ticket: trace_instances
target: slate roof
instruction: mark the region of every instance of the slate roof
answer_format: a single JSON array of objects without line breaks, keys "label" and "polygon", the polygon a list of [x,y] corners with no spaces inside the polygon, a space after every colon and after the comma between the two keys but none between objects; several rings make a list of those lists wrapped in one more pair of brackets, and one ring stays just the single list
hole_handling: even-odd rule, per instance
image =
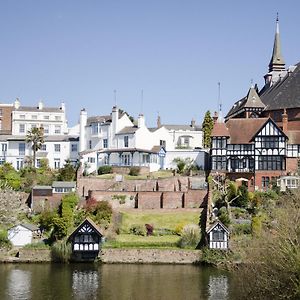
[{"label": "slate roof", "polygon": [[[52,136],[45,136],[44,138],[45,142],[66,141],[79,141],[79,137],[78,136],[60,135],[54,135]],[[9,140],[14,141],[25,141],[26,139],[26,135],[0,135],[0,141],[5,141]]]},{"label": "slate roof", "polygon": [[33,224],[23,223],[25,224],[21,224],[19,225],[31,231],[35,231],[39,230],[38,226],[37,226]]},{"label": "slate roof", "polygon": [[111,115],[107,115],[105,116],[92,116],[87,118],[87,126],[89,126],[93,123],[105,123],[112,120]]},{"label": "slate roof", "polygon": [[273,110],[293,108],[300,108],[300,63],[297,63],[294,70],[291,67],[285,76],[279,80],[269,88],[265,89],[263,88],[260,93],[260,97],[262,101],[266,106],[266,110]]},{"label": "slate roof", "polygon": [[74,181],[69,182],[67,181],[55,181],[52,183],[52,187],[55,188],[63,187],[70,188],[75,188],[76,186],[76,182]]},{"label": "slate roof", "polygon": [[250,88],[246,96],[236,102],[235,103],[230,110],[226,116],[226,119],[242,110],[244,108],[259,108],[264,109],[265,107],[265,105],[260,98],[257,92],[257,88],[256,86]]},{"label": "slate roof", "polygon": [[299,146],[300,142],[300,131],[294,131],[288,130],[287,135],[289,139],[288,142],[288,144],[298,144]]},{"label": "slate roof", "polygon": [[134,134],[139,128],[136,126],[128,126],[130,127],[125,127],[117,133],[116,134],[116,135],[129,134]]},{"label": "slate roof", "polygon": [[164,124],[160,127],[164,127],[169,130],[176,130],[180,131],[178,130],[189,131],[200,131],[202,129],[201,126],[197,126],[193,127],[190,125],[172,125]]},{"label": "slate roof", "polygon": [[56,107],[44,107],[41,109],[38,108],[38,106],[30,107],[32,106],[21,106],[18,108],[13,107],[13,111],[21,111],[28,112],[26,111],[33,112],[54,112],[61,113],[65,112],[60,108]]},{"label": "slate roof", "polygon": [[269,119],[270,118],[250,118],[248,119],[242,118],[238,119],[229,119],[226,123],[230,136],[230,144],[250,144],[253,137],[259,130]]}]

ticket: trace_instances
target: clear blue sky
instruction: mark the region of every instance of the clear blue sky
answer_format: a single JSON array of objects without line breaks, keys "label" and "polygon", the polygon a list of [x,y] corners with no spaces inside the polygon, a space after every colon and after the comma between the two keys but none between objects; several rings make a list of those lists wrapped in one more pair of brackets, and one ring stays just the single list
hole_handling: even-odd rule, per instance
[{"label": "clear blue sky", "polygon": [[[209,1],[191,0],[80,0],[60,1],[24,0],[0,0],[0,102],[11,103],[16,97],[20,98],[22,105],[35,105],[41,98],[47,106],[58,106],[62,100],[66,103],[69,124],[73,125],[78,121],[80,108],[86,107],[89,115],[109,114],[114,103],[113,89],[117,90],[117,104],[135,117],[143,110],[148,125],[154,125],[159,110],[163,123],[184,124],[195,118],[197,123],[201,123],[206,110],[214,111],[217,107],[218,89],[217,83],[221,81],[221,95],[224,115],[233,103],[246,94],[252,78],[261,88],[271,55],[274,37],[276,12],[279,11],[282,50],[287,66],[300,61],[299,15],[300,1],[247,1],[213,0]],[[141,89],[144,94],[143,108],[141,108]]]}]

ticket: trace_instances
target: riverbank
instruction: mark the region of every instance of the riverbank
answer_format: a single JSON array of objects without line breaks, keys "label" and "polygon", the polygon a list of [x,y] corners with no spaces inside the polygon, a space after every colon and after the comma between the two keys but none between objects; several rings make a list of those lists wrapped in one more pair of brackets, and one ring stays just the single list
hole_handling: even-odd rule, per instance
[{"label": "riverbank", "polygon": [[[128,264],[195,264],[199,263],[202,251],[197,250],[151,249],[113,249],[109,248],[107,249],[102,249],[99,255],[99,261],[108,264],[121,263]],[[53,262],[51,255],[51,251],[48,249],[20,249],[18,253],[18,257],[8,256],[4,256],[0,257],[0,263],[40,263]]]}]

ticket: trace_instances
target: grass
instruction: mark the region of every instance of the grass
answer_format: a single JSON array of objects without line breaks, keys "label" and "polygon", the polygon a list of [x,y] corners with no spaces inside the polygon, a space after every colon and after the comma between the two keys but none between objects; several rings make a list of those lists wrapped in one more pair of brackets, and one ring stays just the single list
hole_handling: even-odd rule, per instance
[{"label": "grass", "polygon": [[113,179],[115,175],[113,174],[103,174],[101,175],[97,175],[97,178],[102,179]]},{"label": "grass", "polygon": [[177,244],[180,238],[180,237],[176,235],[154,236],[139,236],[131,234],[121,234],[116,237],[116,240],[112,241],[107,241],[103,246],[103,248],[161,248],[169,249],[172,248],[178,248]]},{"label": "grass", "polygon": [[134,212],[127,211],[121,212],[122,216],[122,223],[120,229],[121,233],[128,233],[131,226],[136,224],[144,226],[146,224],[150,224],[154,226],[154,229],[162,228],[166,228],[175,232],[177,225],[196,224],[200,223],[199,222],[200,211],[174,211],[170,212],[166,211],[162,212],[153,211],[139,211],[135,210]]},{"label": "grass", "polygon": [[[173,175],[172,171],[168,170],[161,170],[159,171],[158,171],[147,174],[135,176],[128,175],[124,175],[124,179],[129,180],[144,180],[149,179],[168,178],[173,176]],[[103,174],[101,175],[97,175],[97,178],[102,179],[113,179],[115,176],[115,174]]]}]

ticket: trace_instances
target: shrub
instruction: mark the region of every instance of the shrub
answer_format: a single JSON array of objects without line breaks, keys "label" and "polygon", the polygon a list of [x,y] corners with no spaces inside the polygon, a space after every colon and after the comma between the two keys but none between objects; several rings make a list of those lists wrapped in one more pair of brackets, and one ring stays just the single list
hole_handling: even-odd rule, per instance
[{"label": "shrub", "polygon": [[8,239],[7,231],[5,230],[0,230],[0,248],[11,248],[11,243]]},{"label": "shrub", "polygon": [[227,258],[227,253],[225,250],[217,249],[212,249],[205,247],[207,248],[203,248],[202,252],[201,261],[202,263],[216,266],[225,262],[226,262]]},{"label": "shrub", "polygon": [[251,234],[252,230],[251,224],[250,223],[246,223],[244,224],[235,224],[232,226],[232,230],[233,234],[240,235],[247,234]]},{"label": "shrub", "polygon": [[181,238],[179,242],[179,247],[182,248],[187,247],[191,247],[195,248],[198,244],[200,241],[200,227],[194,224],[189,224],[185,226],[184,227],[181,233]]},{"label": "shrub", "polygon": [[262,218],[259,216],[254,216],[252,219],[251,225],[251,229],[252,235],[257,237],[261,235],[262,227]]},{"label": "shrub", "polygon": [[114,200],[119,200],[120,205],[121,204],[125,204],[126,200],[126,195],[113,195],[112,198]]},{"label": "shrub", "polygon": [[106,201],[99,201],[95,206],[91,206],[88,211],[92,218],[96,223],[101,225],[106,228],[107,228],[111,221],[112,215],[112,208],[110,204]]},{"label": "shrub", "polygon": [[225,226],[229,226],[230,222],[230,220],[228,212],[226,208],[227,207],[221,207],[218,212],[218,218]]},{"label": "shrub", "polygon": [[185,225],[187,225],[186,223],[182,222],[180,223],[178,223],[175,228],[174,232],[178,235],[181,235],[181,233]]},{"label": "shrub", "polygon": [[129,171],[129,175],[132,176],[138,176],[140,172],[140,167],[131,167]]},{"label": "shrub", "polygon": [[51,248],[51,253],[53,260],[59,262],[68,263],[71,257],[72,250],[71,248],[71,244],[66,241],[67,240],[61,240],[63,241],[58,241],[53,244]]},{"label": "shrub", "polygon": [[107,174],[113,173],[112,172],[112,167],[107,165],[108,166],[100,166],[98,169],[98,175]]},{"label": "shrub", "polygon": [[135,224],[131,226],[129,230],[129,231],[131,234],[145,236],[146,234],[146,230],[145,226],[139,224]]}]

